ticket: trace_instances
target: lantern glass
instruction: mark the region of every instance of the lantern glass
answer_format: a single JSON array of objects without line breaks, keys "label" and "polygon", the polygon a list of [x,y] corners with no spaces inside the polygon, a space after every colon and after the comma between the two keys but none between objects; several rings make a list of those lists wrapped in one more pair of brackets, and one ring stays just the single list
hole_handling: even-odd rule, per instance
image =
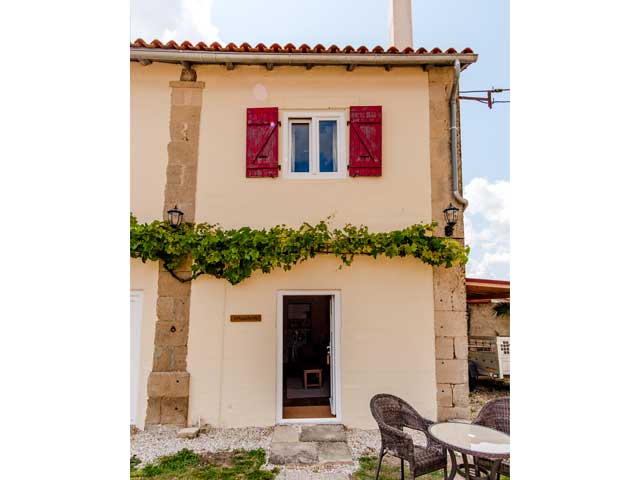
[{"label": "lantern glass", "polygon": [[175,226],[179,226],[181,224],[184,213],[180,210],[178,209],[177,205],[172,209],[171,209],[167,212],[168,214],[170,224],[175,227]]},{"label": "lantern glass", "polygon": [[454,206],[450,203],[450,204],[444,211],[445,218],[448,224],[455,224],[457,221],[457,216],[459,209]]}]

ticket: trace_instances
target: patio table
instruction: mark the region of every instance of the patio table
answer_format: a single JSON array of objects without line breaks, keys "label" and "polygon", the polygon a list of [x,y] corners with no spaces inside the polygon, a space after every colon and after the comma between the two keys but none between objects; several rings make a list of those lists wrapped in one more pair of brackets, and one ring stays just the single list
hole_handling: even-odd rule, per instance
[{"label": "patio table", "polygon": [[[429,437],[444,446],[450,455],[452,467],[448,480],[454,480],[456,472],[468,480],[478,480],[483,479],[498,480],[502,461],[510,457],[510,436],[504,433],[484,426],[464,423],[442,422],[433,424],[428,427]],[[490,470],[476,463],[470,464],[466,455],[488,459],[491,463]],[[463,463],[459,465],[456,460],[455,451],[462,455]]]}]

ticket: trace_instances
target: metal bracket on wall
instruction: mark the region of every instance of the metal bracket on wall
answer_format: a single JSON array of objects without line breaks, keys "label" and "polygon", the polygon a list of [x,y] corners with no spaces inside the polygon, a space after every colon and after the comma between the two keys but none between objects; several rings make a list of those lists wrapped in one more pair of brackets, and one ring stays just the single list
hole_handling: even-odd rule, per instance
[{"label": "metal bracket on wall", "polygon": [[466,96],[459,95],[459,99],[464,100],[471,100],[486,104],[492,110],[493,105],[499,103],[511,103],[507,100],[494,100],[492,94],[497,93],[501,93],[510,91],[510,89],[493,88],[489,90],[461,91],[458,93],[486,93],[486,97]]}]

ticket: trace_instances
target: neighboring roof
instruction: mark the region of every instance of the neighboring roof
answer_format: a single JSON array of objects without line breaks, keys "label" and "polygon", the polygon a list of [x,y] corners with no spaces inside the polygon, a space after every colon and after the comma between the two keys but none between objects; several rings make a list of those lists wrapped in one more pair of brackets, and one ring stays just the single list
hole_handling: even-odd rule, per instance
[{"label": "neighboring roof", "polygon": [[466,282],[467,302],[471,303],[485,301],[492,299],[510,299],[510,281],[489,279],[465,278]]},{"label": "neighboring roof", "polygon": [[268,47],[261,42],[254,47],[245,42],[238,46],[232,42],[224,46],[217,42],[208,45],[202,42],[195,44],[185,41],[180,44],[172,40],[165,43],[155,39],[149,43],[142,39],[138,39],[130,43],[131,61],[155,61],[177,63],[184,61],[195,63],[259,63],[260,60],[270,61],[274,64],[303,65],[307,64],[320,65],[336,65],[340,64],[367,65],[419,66],[424,65],[451,65],[457,58],[463,68],[477,60],[477,55],[468,47],[459,52],[452,47],[443,51],[437,47],[430,50],[421,47],[415,50],[409,47],[401,51],[395,47],[384,48],[380,46],[373,47],[370,51],[365,45],[355,48],[350,45],[341,48],[335,45],[327,47],[319,44],[314,47],[304,44],[298,46],[288,43],[283,46],[275,43]]}]

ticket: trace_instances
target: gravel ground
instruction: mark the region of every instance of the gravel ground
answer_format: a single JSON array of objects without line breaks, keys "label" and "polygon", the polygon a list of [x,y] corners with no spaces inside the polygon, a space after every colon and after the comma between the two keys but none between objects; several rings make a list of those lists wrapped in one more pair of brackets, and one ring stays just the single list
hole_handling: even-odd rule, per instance
[{"label": "gravel ground", "polygon": [[485,380],[483,379],[478,381],[476,389],[470,393],[470,401],[471,419],[475,418],[484,404],[493,399],[510,395],[510,384],[507,382],[503,382],[491,380]]},{"label": "gravel ground", "polygon": [[170,455],[179,451],[185,447],[196,452],[211,452],[226,451],[236,449],[250,449],[262,448],[268,451],[274,427],[261,428],[257,427],[241,428],[212,429],[207,433],[200,434],[196,439],[187,439],[177,438],[177,428],[160,426],[146,431],[132,434],[130,438],[130,455],[136,455],[144,464],[149,463],[161,456]]},{"label": "gravel ground", "polygon": [[[347,441],[352,453],[352,458],[355,460],[364,455],[378,455],[380,447],[380,435],[377,429],[370,430],[348,429],[347,432]],[[415,444],[419,445],[426,446],[426,438],[423,433],[413,430],[408,429],[405,431],[411,435]]]},{"label": "gravel ground", "polygon": [[[273,428],[244,428],[210,429],[208,433],[201,433],[196,439],[183,439],[177,438],[178,428],[161,426],[145,431],[132,431],[131,438],[130,455],[134,455],[141,460],[142,465],[152,462],[159,457],[175,453],[186,447],[196,452],[215,452],[232,450],[239,448],[248,450],[262,448],[269,452]],[[347,429],[347,442],[351,450],[354,462],[350,464],[335,464],[313,465],[297,467],[285,467],[279,466],[281,473],[277,476],[278,480],[292,480],[303,479],[307,480],[346,479],[357,469],[357,459],[361,456],[367,454],[377,454],[380,446],[380,438],[377,430]],[[415,432],[416,443],[424,443],[424,435]],[[273,465],[266,465],[269,470],[276,467]]]}]

